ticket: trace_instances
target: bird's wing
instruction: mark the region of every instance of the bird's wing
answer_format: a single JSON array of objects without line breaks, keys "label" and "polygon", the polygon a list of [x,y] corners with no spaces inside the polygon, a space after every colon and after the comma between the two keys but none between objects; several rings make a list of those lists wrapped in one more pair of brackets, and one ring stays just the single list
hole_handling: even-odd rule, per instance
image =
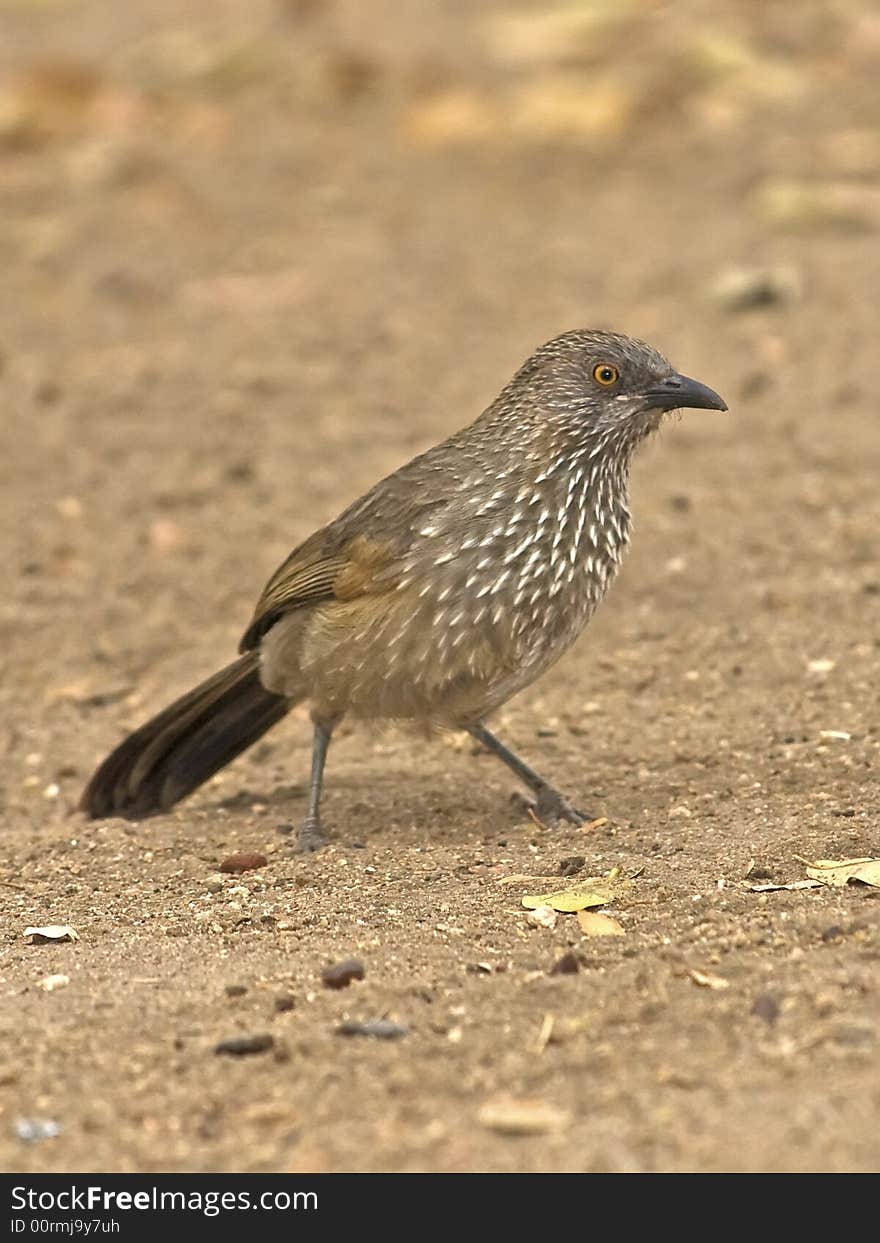
[{"label": "bird's wing", "polygon": [[403,558],[426,514],[446,505],[445,499],[430,499],[412,488],[399,486],[398,477],[391,477],[358,500],[334,522],[317,532],[291,553],[269,580],[257,604],[252,620],[240,644],[241,652],[253,649],[281,616],[293,610],[331,600],[349,601],[363,595],[383,593],[394,588],[403,569]]}]

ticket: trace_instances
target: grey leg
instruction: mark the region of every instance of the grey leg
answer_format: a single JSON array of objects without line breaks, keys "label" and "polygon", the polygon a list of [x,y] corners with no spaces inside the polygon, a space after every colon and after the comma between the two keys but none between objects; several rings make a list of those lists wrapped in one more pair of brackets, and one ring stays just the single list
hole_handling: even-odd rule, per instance
[{"label": "grey leg", "polygon": [[535,795],[534,813],[542,824],[552,824],[564,821],[577,825],[585,824],[592,818],[572,807],[564,796],[508,748],[483,725],[479,724],[468,728],[468,732],[478,741],[499,758]]},{"label": "grey leg", "polygon": [[312,853],[327,843],[320,824],[320,804],[325,763],[333,729],[335,722],[326,722],[314,720],[314,729],[310,789],[308,812],[300,830],[297,849],[302,853]]}]

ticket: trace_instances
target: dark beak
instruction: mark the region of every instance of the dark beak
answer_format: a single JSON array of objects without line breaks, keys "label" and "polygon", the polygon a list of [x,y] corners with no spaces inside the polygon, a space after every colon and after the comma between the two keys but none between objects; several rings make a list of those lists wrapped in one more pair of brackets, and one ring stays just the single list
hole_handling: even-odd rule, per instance
[{"label": "dark beak", "polygon": [[667,377],[645,393],[647,408],[667,411],[682,408],[712,409],[727,412],[727,404],[716,392],[698,381],[677,372]]}]

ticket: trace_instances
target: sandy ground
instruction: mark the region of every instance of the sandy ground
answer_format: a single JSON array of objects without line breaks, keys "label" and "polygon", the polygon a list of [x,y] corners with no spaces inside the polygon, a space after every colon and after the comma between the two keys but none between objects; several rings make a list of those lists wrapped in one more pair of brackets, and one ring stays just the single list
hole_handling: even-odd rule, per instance
[{"label": "sandy ground", "polygon": [[[802,879],[806,860],[880,855],[880,607],[876,292],[880,285],[880,28],[870,6],[805,4],[794,32],[783,4],[634,4],[594,27],[595,6],[359,5],[64,2],[0,4],[0,337],[3,445],[0,473],[6,591],[1,604],[0,1167],[9,1170],[503,1170],[868,1170],[878,1168],[878,888],[754,891],[748,885]],[[334,844],[314,858],[295,857],[282,830],[303,815],[310,731],[300,711],[175,813],[143,825],[83,822],[72,810],[90,768],[127,729],[230,657],[265,578],[289,549],[381,475],[478,413],[537,343],[572,326],[609,326],[646,338],[728,398],[730,414],[688,413],[641,454],[633,484],[635,543],[618,583],[585,638],[549,675],[499,713],[497,730],[601,821],[587,830],[546,831],[525,817],[506,771],[464,742],[342,730],[331,756],[325,809]],[[627,882],[609,908],[626,935],[587,939],[572,914],[547,929],[528,924],[520,897],[618,868]],[[716,291],[728,268],[786,268],[769,303],[738,313]],[[396,1042],[339,1036],[340,1022],[385,1018],[408,1028]],[[366,978],[338,992],[322,986],[322,969],[349,956],[362,960]],[[248,1058],[218,1056],[218,1041],[269,1033],[274,1047]],[[220,861],[240,849],[268,856],[260,871],[217,879]],[[73,924],[77,943],[26,945],[25,926]],[[54,1121],[57,1137],[27,1142],[21,1123]],[[577,955],[577,973],[550,974],[564,953]]]}]

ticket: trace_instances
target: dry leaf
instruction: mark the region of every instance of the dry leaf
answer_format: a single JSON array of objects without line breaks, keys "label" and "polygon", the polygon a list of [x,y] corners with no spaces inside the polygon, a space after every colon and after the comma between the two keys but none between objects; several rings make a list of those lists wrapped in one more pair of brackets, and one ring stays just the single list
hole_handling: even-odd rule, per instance
[{"label": "dry leaf", "polygon": [[818,860],[807,865],[807,875],[814,880],[831,887],[845,887],[851,880],[875,887],[880,887],[880,858],[865,857],[845,860]]},{"label": "dry leaf", "polygon": [[577,917],[581,930],[585,936],[625,936],[625,930],[617,920],[606,914],[584,909],[577,911]]},{"label": "dry leaf", "polygon": [[31,938],[31,944],[37,944],[48,941],[75,941],[79,939],[78,934],[74,928],[68,925],[52,925],[43,927],[29,927],[25,929],[23,935]]},{"label": "dry leaf", "polygon": [[703,987],[716,991],[720,991],[729,988],[730,983],[727,979],[713,974],[705,973],[695,969],[690,969],[689,974],[692,981],[699,986]]},{"label": "dry leaf", "polygon": [[605,876],[584,878],[576,885],[569,888],[540,895],[523,895],[522,905],[528,909],[534,909],[543,905],[549,906],[554,910],[567,913],[575,912],[588,907],[604,906],[613,900],[616,894],[629,883],[621,879],[619,868],[613,868]]},{"label": "dry leaf", "polygon": [[613,900],[613,895],[608,888],[601,890],[585,885],[580,885],[570,889],[542,895],[523,895],[522,906],[533,910],[542,906],[550,907],[555,911],[567,913],[575,912],[590,907],[604,906]]}]

